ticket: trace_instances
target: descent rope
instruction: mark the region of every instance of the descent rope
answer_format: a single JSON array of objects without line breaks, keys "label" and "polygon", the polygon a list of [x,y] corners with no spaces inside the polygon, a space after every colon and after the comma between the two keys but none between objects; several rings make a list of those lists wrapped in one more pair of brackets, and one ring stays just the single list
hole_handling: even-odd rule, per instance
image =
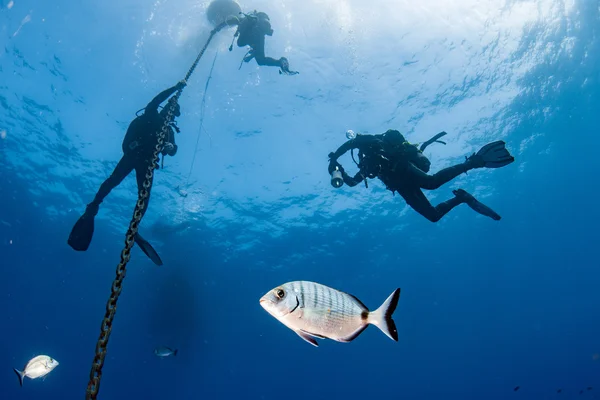
[{"label": "descent rope", "polygon": [[197,155],[199,142],[202,130],[206,130],[204,127],[204,119],[206,103],[206,97],[210,81],[212,77],[213,70],[215,65],[218,53],[217,51],[214,58],[208,77],[206,82],[201,104],[200,121],[200,126],[198,132],[197,139],[194,150],[192,161],[190,167],[184,186],[184,188],[187,188],[193,169]]}]

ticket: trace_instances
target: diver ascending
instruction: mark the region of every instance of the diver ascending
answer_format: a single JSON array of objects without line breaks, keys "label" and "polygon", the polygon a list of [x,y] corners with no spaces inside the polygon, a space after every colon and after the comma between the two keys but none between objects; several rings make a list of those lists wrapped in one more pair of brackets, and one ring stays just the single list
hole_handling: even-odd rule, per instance
[{"label": "diver ascending", "polygon": [[[289,70],[289,61],[284,57],[277,59],[265,56],[265,35],[272,36],[273,32],[268,15],[263,12],[257,12],[256,10],[248,14],[240,13],[244,16],[240,18],[233,16],[229,17],[227,21],[228,25],[237,25],[238,27],[234,37],[234,41],[237,36],[237,43],[238,47],[250,46],[250,49],[243,59],[243,62],[249,62],[254,58],[259,66],[276,66],[280,68],[279,74],[295,75],[299,72]],[[228,50],[232,51],[233,43]]]},{"label": "diver ascending", "polygon": [[[77,251],[86,251],[91,242],[94,230],[94,219],[104,198],[116,187],[135,169],[138,191],[141,191],[148,166],[152,161],[153,153],[158,140],[158,136],[165,122],[169,108],[173,106],[175,118],[180,116],[180,108],[173,94],[184,87],[186,83],[182,81],[174,86],[159,93],[144,109],[144,113],[133,120],[129,126],[122,144],[123,155],[112,173],[101,185],[93,201],[88,204],[84,213],[75,224],[68,239],[68,244]],[[173,128],[179,131],[175,124],[171,123],[168,127],[162,150],[163,160],[165,155],[174,156],[177,150]],[[138,234],[136,234],[135,241],[145,254],[157,265],[162,265],[160,258],[151,245]],[[159,113],[158,106],[169,98],[169,103]],[[149,192],[142,215],[146,212],[150,197]]]},{"label": "diver ascending", "polygon": [[[446,134],[442,132],[418,147],[407,142],[401,133],[396,130],[389,130],[383,134],[373,135],[356,135],[349,130],[349,140],[329,155],[329,172],[332,177],[331,182],[334,187],[339,188],[345,183],[352,187],[363,181],[367,184],[367,178],[378,178],[385,184],[387,189],[399,193],[410,207],[432,222],[436,222],[458,205],[465,203],[477,212],[496,220],[502,219],[498,214],[462,189],[453,190],[454,197],[433,207],[421,189],[434,190],[469,170],[479,168],[499,168],[512,163],[514,159],[505,147],[505,141],[496,141],[483,146],[477,153],[467,157],[465,162],[444,169],[432,175],[428,175],[431,163],[422,153],[427,146]],[[359,172],[352,178],[336,160],[351,149],[353,158],[353,149],[358,149],[358,162]]]}]

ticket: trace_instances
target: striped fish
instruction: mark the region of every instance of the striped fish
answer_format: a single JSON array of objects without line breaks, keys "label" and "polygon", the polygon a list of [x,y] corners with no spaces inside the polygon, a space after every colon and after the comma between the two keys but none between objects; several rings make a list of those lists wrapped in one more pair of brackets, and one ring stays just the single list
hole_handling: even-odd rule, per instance
[{"label": "striped fish", "polygon": [[296,281],[283,284],[271,290],[260,299],[261,306],[274,317],[297,334],[303,339],[314,346],[319,346],[315,338],[326,338],[342,342],[350,342],[360,335],[370,324],[377,326],[380,330],[393,340],[398,342],[398,336],[395,324],[391,317],[396,308],[400,294],[400,288],[396,289],[378,309],[372,312],[358,299],[354,296],[314,282],[304,281]]},{"label": "striped fish", "polygon": [[24,377],[29,377],[27,378],[34,379],[45,376],[60,364],[58,361],[46,355],[40,355],[33,358],[27,363],[22,372],[14,367],[14,372],[16,373],[19,379],[20,385],[23,386]]}]

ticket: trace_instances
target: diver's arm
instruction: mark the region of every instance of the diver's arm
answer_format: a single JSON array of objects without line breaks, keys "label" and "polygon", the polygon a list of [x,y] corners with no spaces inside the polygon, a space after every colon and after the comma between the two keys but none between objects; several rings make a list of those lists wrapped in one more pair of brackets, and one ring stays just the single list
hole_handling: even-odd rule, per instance
[{"label": "diver's arm", "polygon": [[177,91],[177,86],[174,86],[170,88],[163,91],[153,98],[151,102],[150,101],[146,107],[145,112],[151,111],[156,112],[158,112],[158,106],[165,101],[174,93]]},{"label": "diver's arm", "polygon": [[174,93],[178,90],[182,89],[186,86],[186,82],[182,80],[174,86],[163,91],[156,96],[146,107],[145,112],[151,111],[158,112],[158,106],[165,101]]},{"label": "diver's arm", "polygon": [[366,146],[373,144],[378,139],[371,135],[360,135],[355,138],[350,140],[349,140],[339,147],[334,153],[330,153],[330,159],[335,161],[336,160],[348,151],[352,149],[359,149]]},{"label": "diver's arm", "polygon": [[330,175],[337,168],[341,172],[344,183],[351,187],[355,186],[364,180],[365,177],[361,170],[353,177],[349,176],[341,165],[336,160],[351,149],[358,149],[367,147],[379,140],[374,135],[360,135],[355,138],[347,141],[334,152],[329,153],[329,164],[328,171]]},{"label": "diver's arm", "polygon": [[350,177],[345,171],[342,171],[342,176],[344,183],[350,187],[353,187],[357,185],[363,181],[365,177],[364,176],[360,170],[354,177]]},{"label": "diver's arm", "polygon": [[355,186],[364,180],[365,178],[364,174],[360,171],[353,177],[349,176],[345,171],[343,167],[336,161],[331,160],[328,169],[330,175],[336,170],[341,172],[344,183],[351,187]]}]

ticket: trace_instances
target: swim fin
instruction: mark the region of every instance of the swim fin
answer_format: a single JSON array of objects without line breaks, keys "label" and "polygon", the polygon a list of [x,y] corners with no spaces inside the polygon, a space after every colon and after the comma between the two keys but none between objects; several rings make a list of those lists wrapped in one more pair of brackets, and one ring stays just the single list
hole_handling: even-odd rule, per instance
[{"label": "swim fin", "polygon": [[506,143],[504,141],[500,140],[485,145],[477,152],[476,156],[481,158],[484,164],[483,166],[487,168],[499,168],[507,165],[514,162],[514,158],[508,151],[505,147]]},{"label": "swim fin", "polygon": [[286,57],[281,57],[279,61],[280,63],[280,67],[279,74],[294,75],[298,74],[300,72],[295,71],[291,71],[289,68],[289,62]]},{"label": "swim fin", "polygon": [[144,239],[138,232],[134,237],[135,242],[154,264],[162,267],[163,263],[160,257],[156,251],[149,242]]},{"label": "swim fin", "polygon": [[84,213],[75,224],[68,238],[68,243],[75,251],[86,251],[91,243],[94,231],[94,219],[99,207],[92,205],[88,205]]},{"label": "swim fin", "polygon": [[497,221],[502,217],[489,207],[475,199],[471,194],[462,189],[457,190],[452,190],[455,196],[463,201],[471,208],[475,211],[481,214],[489,217]]}]

